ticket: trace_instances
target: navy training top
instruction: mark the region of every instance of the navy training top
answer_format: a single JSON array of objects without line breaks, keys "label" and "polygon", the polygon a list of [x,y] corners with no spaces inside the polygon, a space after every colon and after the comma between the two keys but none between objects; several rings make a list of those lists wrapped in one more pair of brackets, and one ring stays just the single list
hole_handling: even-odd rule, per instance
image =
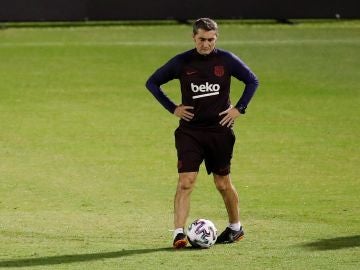
[{"label": "navy training top", "polygon": [[196,127],[216,127],[220,126],[219,122],[223,116],[219,116],[219,113],[228,109],[231,104],[230,99],[230,91],[231,75],[244,83],[245,87],[242,94],[235,107],[239,109],[247,107],[258,86],[258,81],[255,74],[249,68],[246,64],[235,55],[230,52],[220,49],[216,49],[208,55],[200,55],[195,48],[175,56],[152,74],[146,83],[148,89],[154,96],[170,113],[174,113],[177,105],[167,96],[161,88],[162,85],[173,79],[179,79],[181,88],[182,100],[182,104],[188,106],[193,106],[194,117],[190,122],[180,119],[180,125]]}]

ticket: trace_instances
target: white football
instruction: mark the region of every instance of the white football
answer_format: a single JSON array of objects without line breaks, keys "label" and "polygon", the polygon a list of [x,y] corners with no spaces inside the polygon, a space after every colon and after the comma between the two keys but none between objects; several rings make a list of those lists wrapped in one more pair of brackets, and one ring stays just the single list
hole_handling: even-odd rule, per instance
[{"label": "white football", "polygon": [[190,224],[187,231],[187,235],[189,242],[193,247],[202,248],[208,248],[215,244],[217,237],[217,230],[214,224],[210,220],[204,219],[197,219]]}]

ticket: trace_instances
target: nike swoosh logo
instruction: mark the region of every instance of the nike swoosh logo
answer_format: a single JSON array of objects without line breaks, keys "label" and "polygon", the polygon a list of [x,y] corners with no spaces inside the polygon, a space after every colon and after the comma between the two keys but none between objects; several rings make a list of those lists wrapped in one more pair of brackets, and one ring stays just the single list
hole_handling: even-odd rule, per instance
[{"label": "nike swoosh logo", "polygon": [[191,75],[197,73],[197,71],[188,71],[187,70],[186,75]]}]

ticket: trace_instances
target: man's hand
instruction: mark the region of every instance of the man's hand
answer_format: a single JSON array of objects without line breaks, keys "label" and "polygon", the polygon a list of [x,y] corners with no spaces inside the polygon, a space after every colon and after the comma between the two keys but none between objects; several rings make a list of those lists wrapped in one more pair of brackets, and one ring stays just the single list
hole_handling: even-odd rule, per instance
[{"label": "man's hand", "polygon": [[186,121],[191,121],[194,116],[195,115],[188,110],[191,110],[195,108],[191,106],[187,106],[180,104],[182,105],[177,106],[174,112],[174,116],[175,115],[180,118]]},{"label": "man's hand", "polygon": [[235,108],[232,105],[231,107],[224,111],[218,114],[221,116],[221,115],[225,115],[220,122],[221,125],[224,126],[230,127],[234,124],[234,120],[238,117],[240,116],[240,112]]}]

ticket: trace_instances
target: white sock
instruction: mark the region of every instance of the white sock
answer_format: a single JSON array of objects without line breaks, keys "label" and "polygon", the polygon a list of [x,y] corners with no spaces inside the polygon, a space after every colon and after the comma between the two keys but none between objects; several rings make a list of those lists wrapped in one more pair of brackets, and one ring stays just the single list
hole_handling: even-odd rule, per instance
[{"label": "white sock", "polygon": [[241,226],[240,220],[239,222],[235,223],[230,223],[228,226],[229,228],[235,231],[239,231]]},{"label": "white sock", "polygon": [[178,228],[174,230],[174,233],[173,238],[175,238],[177,234],[182,233],[184,233],[184,229],[182,228]]}]

